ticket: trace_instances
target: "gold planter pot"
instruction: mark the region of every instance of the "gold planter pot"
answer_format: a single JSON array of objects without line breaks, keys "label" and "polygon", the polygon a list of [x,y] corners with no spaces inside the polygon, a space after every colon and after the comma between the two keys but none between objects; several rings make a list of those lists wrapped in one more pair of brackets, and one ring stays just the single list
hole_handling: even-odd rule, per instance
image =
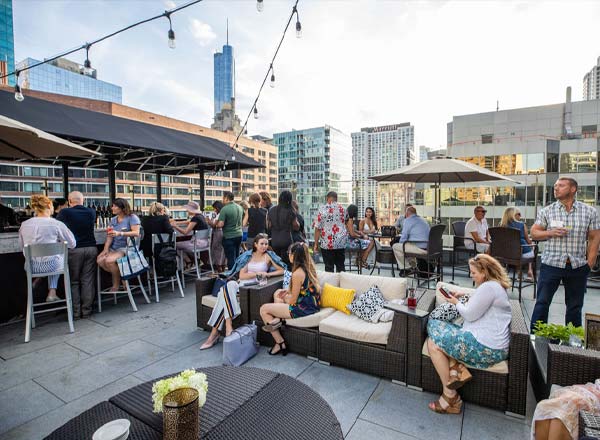
[{"label": "gold planter pot", "polygon": [[199,437],[199,421],[198,390],[191,388],[181,388],[168,393],[163,400],[163,440],[197,440]]}]

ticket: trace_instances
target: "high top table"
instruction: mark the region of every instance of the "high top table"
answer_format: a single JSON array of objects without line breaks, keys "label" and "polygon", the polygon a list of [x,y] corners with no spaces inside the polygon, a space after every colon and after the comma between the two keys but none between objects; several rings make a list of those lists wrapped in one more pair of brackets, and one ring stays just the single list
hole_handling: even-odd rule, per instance
[{"label": "high top table", "polygon": [[[241,367],[211,367],[195,369],[207,375],[208,391],[206,403],[199,411],[200,438],[213,440],[238,439],[343,439],[340,424],[329,406],[319,395],[304,384],[289,376],[262,369]],[[55,440],[72,440],[91,439],[94,432],[105,423],[121,417],[131,421],[129,440],[162,440],[162,414],[152,413],[152,384],[162,378],[158,378],[127,390],[84,412],[50,434],[46,439]]]}]

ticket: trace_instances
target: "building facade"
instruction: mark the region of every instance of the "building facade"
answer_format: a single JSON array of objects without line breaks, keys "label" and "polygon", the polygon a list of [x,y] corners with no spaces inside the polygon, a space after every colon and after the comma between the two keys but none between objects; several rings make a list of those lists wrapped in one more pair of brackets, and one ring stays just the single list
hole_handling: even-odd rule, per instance
[{"label": "building facade", "polygon": [[222,111],[225,104],[230,104],[232,99],[235,98],[235,63],[233,55],[233,47],[227,44],[222,47],[222,52],[216,52],[214,55],[214,113],[215,117]]},{"label": "building facade", "polygon": [[583,81],[583,100],[596,100],[600,99],[600,57],[597,58],[597,63],[589,72],[585,74]]},{"label": "building facade", "polygon": [[[15,71],[14,50],[13,16],[12,0],[0,0],[0,76],[2,76]],[[15,86],[15,77],[13,74],[12,76],[0,79],[0,84]]]},{"label": "building facade", "polygon": [[280,191],[287,190],[291,191],[308,228],[314,222],[319,208],[325,201],[326,194],[330,191],[337,191],[339,203],[346,205],[350,203],[352,192],[352,144],[351,137],[330,126],[327,125],[320,127],[273,134],[273,145],[278,151],[279,173],[278,183]]},{"label": "building facade", "polygon": [[[20,74],[20,80],[22,88],[38,91],[117,103],[122,103],[122,90],[120,86],[97,79],[97,72],[94,68],[88,72],[82,65],[62,58],[53,61],[25,71]],[[22,69],[40,61],[31,58],[27,58],[18,63],[17,69]]]},{"label": "building facade", "polygon": [[[560,175],[571,176],[579,182],[578,200],[593,205],[598,205],[598,186],[600,178],[598,163],[600,115],[600,100],[570,102],[570,89],[565,103],[467,115],[454,117],[452,123],[452,137],[448,150],[449,156],[481,166],[514,179],[519,184],[509,185],[504,183],[460,184],[443,184],[441,192],[441,211],[444,223],[450,225],[453,221],[471,218],[475,205],[486,205],[488,222],[497,225],[506,206],[518,206],[528,224],[532,224],[540,208],[554,201],[553,184]],[[433,190],[422,186],[416,190],[416,202],[428,217],[433,215]]]},{"label": "building facade", "polygon": [[366,207],[376,207],[377,191],[377,183],[368,177],[390,171],[415,162],[414,133],[414,127],[408,122],[384,126],[362,128],[360,132],[352,133],[352,155],[353,159],[352,174],[352,179],[354,183],[353,192],[353,199],[362,215]]}]

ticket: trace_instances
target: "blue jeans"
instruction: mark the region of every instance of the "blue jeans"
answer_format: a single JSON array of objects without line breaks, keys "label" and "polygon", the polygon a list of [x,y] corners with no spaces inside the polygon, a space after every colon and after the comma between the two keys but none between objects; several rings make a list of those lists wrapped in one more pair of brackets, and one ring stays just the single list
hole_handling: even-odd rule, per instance
[{"label": "blue jeans", "polygon": [[531,320],[531,329],[533,330],[535,323],[539,320],[546,323],[548,318],[548,312],[554,295],[562,280],[565,292],[566,311],[565,320],[566,325],[570,322],[577,326],[582,326],[582,321],[581,314],[584,301],[584,296],[586,291],[587,279],[590,269],[587,264],[581,267],[574,269],[569,265],[565,268],[559,268],[543,264],[541,266],[537,289],[537,298]]},{"label": "blue jeans", "polygon": [[231,270],[239,254],[239,251],[242,240],[242,236],[232,238],[223,238],[222,243],[225,255],[227,261],[228,269]]}]

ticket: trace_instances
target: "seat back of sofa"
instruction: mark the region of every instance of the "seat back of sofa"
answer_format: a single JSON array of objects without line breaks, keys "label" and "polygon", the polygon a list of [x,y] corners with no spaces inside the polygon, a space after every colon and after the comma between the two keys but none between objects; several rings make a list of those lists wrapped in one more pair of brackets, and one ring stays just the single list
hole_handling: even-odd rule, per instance
[{"label": "seat back of sofa", "polygon": [[331,285],[336,287],[340,287],[340,273],[334,273],[322,271],[317,271],[317,276],[320,285],[322,289],[325,283],[327,283]]},{"label": "seat back of sofa", "polygon": [[384,298],[388,301],[396,299],[404,299],[406,296],[406,287],[407,283],[406,278],[385,277],[353,274],[348,272],[341,272],[339,280],[339,287],[347,289],[355,289],[356,293],[360,294],[366,291],[375,284],[380,290]]}]

